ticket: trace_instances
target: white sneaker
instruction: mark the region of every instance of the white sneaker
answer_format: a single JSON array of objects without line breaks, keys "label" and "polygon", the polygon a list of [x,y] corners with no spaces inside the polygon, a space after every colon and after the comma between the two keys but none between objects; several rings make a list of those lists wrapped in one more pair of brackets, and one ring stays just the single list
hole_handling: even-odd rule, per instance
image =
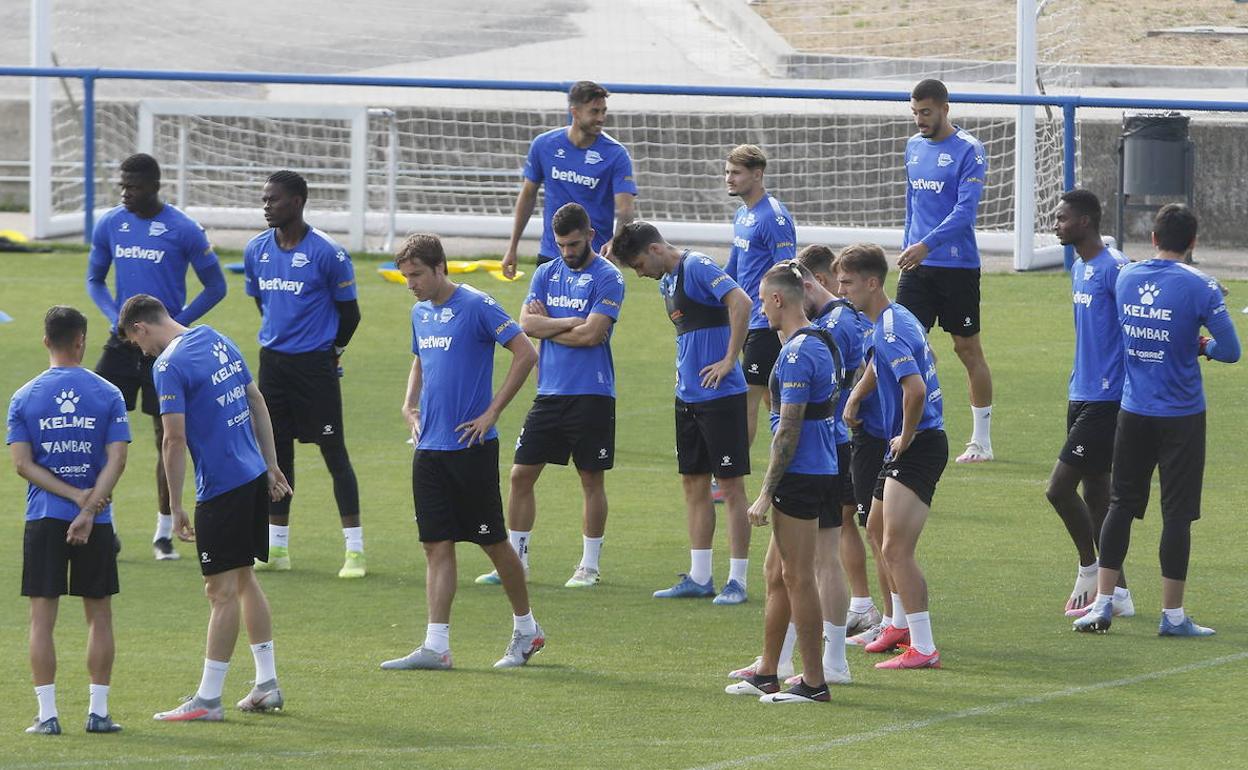
[{"label": "white sneaker", "polygon": [[447,670],[452,668],[452,659],[449,649],[445,652],[437,652],[427,648],[422,645],[406,656],[382,662],[379,668],[387,670]]},{"label": "white sneaker", "polygon": [[1136,614],[1132,598],[1129,590],[1125,590],[1125,595],[1120,595],[1116,592],[1112,601],[1113,617],[1132,617]]},{"label": "white sneaker", "polygon": [[856,635],[865,631],[872,627],[881,623],[882,617],[877,607],[872,606],[870,609],[860,612],[848,611],[846,621],[846,631],[847,637]]},{"label": "white sneaker", "polygon": [[972,441],[967,443],[965,451],[956,458],[955,462],[964,464],[969,463],[979,463],[993,461],[994,457],[991,446],[983,446],[976,442]]},{"label": "white sneaker", "polygon": [[502,668],[517,667],[525,665],[533,655],[541,651],[546,643],[544,632],[540,626],[535,623],[535,632],[531,634],[525,634],[515,630],[503,656],[494,664],[494,668]]},{"label": "white sneaker", "polygon": [[[829,669],[824,667],[825,682],[829,685],[837,685],[848,684],[852,682],[852,678],[848,668],[838,670],[836,669]],[[801,674],[796,674],[786,679],[784,683],[786,687],[792,687],[802,680]]]},{"label": "white sneaker", "polygon": [[284,706],[284,699],[280,688],[275,686],[271,689],[263,690],[256,685],[246,696],[237,703],[237,707],[240,711],[249,712],[258,712],[281,711]]},{"label": "white sneaker", "polygon": [[[731,671],[727,675],[729,679],[743,680],[754,676],[762,662],[762,656],[757,656],[753,662],[745,667]],[[787,663],[780,663],[777,668],[777,677],[784,679],[790,677],[794,674],[794,667],[791,661]]]},{"label": "white sneaker", "polygon": [[877,639],[883,631],[883,625],[877,624],[858,634],[847,637],[846,642],[849,645],[864,647]]}]

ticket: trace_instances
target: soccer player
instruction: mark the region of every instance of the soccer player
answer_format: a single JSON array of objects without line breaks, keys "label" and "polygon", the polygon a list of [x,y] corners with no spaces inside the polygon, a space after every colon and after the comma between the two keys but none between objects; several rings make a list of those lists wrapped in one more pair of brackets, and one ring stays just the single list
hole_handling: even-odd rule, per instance
[{"label": "soccer player", "polygon": [[110,502],[111,492],[124,470],[130,436],[127,410],[119,389],[81,366],[86,346],[87,318],[75,308],[54,305],[44,316],[44,344],[49,352],[49,369],[22,386],[11,399],[7,422],[7,440],[16,472],[28,482],[23,558],[22,595],[31,598],[29,652],[39,713],[27,734],[61,734],[55,694],[56,656],[53,635],[61,595],[82,596],[87,625],[87,664],[90,680],[86,732],[111,733],[123,729],[110,718],[108,701],[114,652],[110,596],[119,591]]},{"label": "soccer player", "polygon": [[877,639],[864,647],[867,652],[886,652],[908,643],[903,653],[875,665],[881,669],[940,668],[940,657],[932,636],[926,581],[915,557],[918,539],[928,516],[935,488],[948,460],[948,443],[943,428],[942,398],[935,365],[922,325],[907,309],[890,301],[884,290],[888,267],[883,250],[875,244],[861,244],[844,249],[838,260],[838,278],[844,295],[874,323],[873,361],[848,398],[844,413],[846,420],[854,425],[859,404],[873,390],[877,392],[890,446],[875,487],[869,521],[878,519],[882,526],[881,553],[896,593],[892,598],[893,625],[885,626]]},{"label": "soccer player", "polygon": [[[1199,518],[1206,443],[1206,410],[1198,356],[1231,364],[1240,358],[1240,344],[1217,281],[1182,261],[1195,245],[1198,223],[1193,211],[1181,204],[1167,204],[1156,215],[1151,239],[1157,251],[1155,258],[1121,268],[1116,282],[1117,310],[1125,347],[1125,378],[1114,443],[1111,502],[1101,531],[1097,597],[1090,610],[1073,624],[1077,631],[1105,631],[1110,627],[1115,601],[1113,592],[1127,552],[1132,522],[1146,511],[1154,469],[1160,470],[1162,524],[1159,553],[1162,577],[1162,612],[1158,633],[1162,636],[1209,636],[1215,630],[1196,624],[1186,613],[1183,602],[1190,551],[1190,527]],[[1200,335],[1202,325],[1212,336]]]},{"label": "soccer player", "polygon": [[[586,589],[600,582],[600,558],[608,511],[604,472],[613,467],[615,435],[615,380],[610,338],[624,299],[625,285],[619,269],[592,249],[594,233],[587,211],[577,203],[567,203],[556,212],[551,224],[561,256],[536,268],[519,320],[523,332],[540,341],[537,394],[518,438],[511,473],[507,515],[510,543],[520,556],[527,576],[530,541],[536,514],[535,485],[547,462],[566,466],[570,456],[580,476],[583,495],[583,556],[565,587]],[[477,584],[498,584],[501,578],[496,571],[477,577]]]},{"label": "soccer player", "polygon": [[959,464],[992,461],[991,425],[992,381],[980,340],[980,260],[974,229],[977,209],[987,175],[987,159],[982,145],[974,136],[949,121],[948,91],[941,81],[930,79],[919,82],[911,93],[911,109],[919,132],[907,141],[905,159],[908,181],[903,249],[898,259],[897,303],[911,312],[929,333],[937,321],[951,336],[955,352],[967,371],[973,424],[972,436],[965,451],[955,459]]},{"label": "soccer player", "polygon": [[[428,624],[424,642],[408,656],[383,662],[382,669],[449,669],[452,665],[450,649],[450,612],[457,581],[455,546],[461,540],[478,544],[494,563],[513,610],[513,635],[503,657],[494,664],[499,668],[522,666],[545,645],[544,633],[531,612],[523,568],[505,533],[499,483],[499,444],[495,422],[524,382],[537,360],[535,349],[513,320],[490,296],[470,286],[449,281],[443,245],[435,234],[410,234],[394,259],[417,301],[411,312],[413,360],[402,410],[416,447],[412,474],[417,526],[427,561]],[[498,393],[491,393],[495,343],[506,348],[513,356]]]},{"label": "soccer player", "polygon": [[[181,324],[191,325],[225,297],[227,286],[217,257],[202,227],[177,208],[160,200],[160,168],[156,160],[147,154],[132,154],[120,166],[121,203],[97,219],[89,252],[86,285],[88,294],[115,330],[120,306],[130,297],[142,292],[157,297]],[[121,389],[128,411],[139,405],[143,413],[152,416],[157,448],[163,443],[162,425],[151,372],[153,359],[120,341],[114,330],[109,336],[94,371]],[[158,459],[156,467],[158,514],[152,549],[157,560],[178,560],[180,556],[173,546],[168,493],[163,466]],[[187,305],[186,273],[192,266],[204,289]],[[115,292],[108,289],[107,276],[114,266]]]},{"label": "soccer player", "polygon": [[603,130],[606,121],[608,90],[591,81],[577,81],[568,92],[569,125],[541,133],[531,144],[523,169],[524,180],[515,205],[513,231],[502,261],[504,276],[514,278],[516,270],[518,245],[536,204],[539,188],[544,187],[543,226],[537,264],[557,259],[560,254],[552,224],[554,214],[567,203],[576,202],[587,210],[594,233],[592,249],[609,258],[612,233],[635,218],[635,197],[637,193],[630,156],[626,148]]},{"label": "soccer player", "polygon": [[[738,361],[753,303],[743,290],[708,256],[694,251],[678,249],[665,241],[655,225],[638,220],[623,227],[613,240],[612,252],[620,263],[634,269],[639,276],[656,279],[677,336],[675,413],[677,462],[685,497],[691,548],[691,567],[673,587],[654,592],[654,598],[715,597],[712,603],[724,605],[745,603],[750,536],[744,478],[750,471],[746,410],[746,385]],[[711,491],[712,473],[719,479],[726,506],[730,555],[729,578],[717,596],[711,573],[715,514]]]},{"label": "soccer player", "polygon": [[[1118,324],[1115,287],[1119,272],[1129,261],[1119,252],[1104,245],[1099,230],[1102,211],[1099,200],[1088,190],[1073,190],[1062,194],[1055,216],[1055,233],[1062,244],[1074,246],[1078,255],[1071,269],[1075,338],[1074,364],[1068,388],[1067,437],[1050,477],[1045,495],[1062,520],[1078,552],[1079,566],[1075,585],[1064,610],[1082,615],[1095,596],[1097,585],[1096,543],[1109,505],[1113,439],[1118,417],[1124,373],[1124,344]],[[1134,614],[1133,603],[1121,573],[1115,591],[1114,614],[1127,617]],[[1082,482],[1083,496],[1078,493]]]},{"label": "soccer player", "polygon": [[744,374],[747,384],[747,424],[751,446],[756,435],[759,404],[767,401],[770,409],[768,381],[780,348],[779,338],[768,326],[758,291],[762,277],[773,265],[796,256],[795,223],[783,204],[765,190],[764,175],[768,159],[762,149],[754,145],[739,145],[730,152],[725,163],[725,184],[729,195],[742,200],[733,220],[733,242],[725,271],[752,298],[753,307],[742,358]]},{"label": "soccer player", "polygon": [[[345,542],[345,558],[339,578],[363,578],[366,574],[358,485],[345,443],[339,361],[361,320],[353,269],[349,255],[325,233],[304,223],[303,213],[308,194],[306,179],[292,171],[279,171],[270,176],[263,189],[264,217],[271,228],[251,239],[244,251],[245,288],[261,312],[259,388],[264,395],[274,429],[278,464],[293,487],[295,442],[316,444],[333,481],[333,491]],[[256,569],[285,571],[290,569],[289,538],[290,496],[276,498],[269,510],[269,561]]]},{"label": "soccer player", "polygon": [[[153,715],[160,721],[221,721],[225,716],[220,696],[238,635],[240,616],[246,625],[256,670],[253,689],[237,705],[241,711],[280,710],[285,703],[276,676],[271,617],[268,602],[253,571],[253,560],[269,558],[265,530],[268,502],[292,492],[277,462],[272,428],[265,402],[236,344],[206,324],[190,329],[172,319],[159,299],[142,294],[129,298],[120,311],[118,334],[155,358],[154,375],[165,432],[162,456],[168,481],[175,534],[185,542],[195,541],[211,611],[202,677],[195,695],[176,708]],[[194,464],[196,495],[193,526],[181,504],[188,448]]]},{"label": "soccer player", "polygon": [[[787,262],[769,269],[759,285],[765,317],[784,342],[771,376],[771,420],[773,434],[769,463],[759,494],[748,513],[752,525],[766,526],[768,512],[775,507],[771,544],[781,568],[768,570],[767,600],[765,610],[763,659],[753,676],[725,687],[729,694],[758,696],[765,703],[810,703],[830,700],[820,653],[821,610],[815,572],[816,547],[819,519],[830,516],[836,526],[841,513],[833,414],[839,400],[839,384],[844,374],[836,343],[827,331],[811,325],[805,313],[804,287],[799,267]],[[790,617],[795,625],[803,669],[800,680],[781,692],[777,672],[780,649]]]}]

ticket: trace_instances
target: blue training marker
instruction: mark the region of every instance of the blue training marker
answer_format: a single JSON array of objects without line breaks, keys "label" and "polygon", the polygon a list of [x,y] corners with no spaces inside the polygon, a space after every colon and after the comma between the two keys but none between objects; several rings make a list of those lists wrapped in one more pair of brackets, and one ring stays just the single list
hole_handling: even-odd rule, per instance
[{"label": "blue training marker", "polygon": [[0,311],[0,323],[9,323],[13,321],[13,318],[3,311]]}]

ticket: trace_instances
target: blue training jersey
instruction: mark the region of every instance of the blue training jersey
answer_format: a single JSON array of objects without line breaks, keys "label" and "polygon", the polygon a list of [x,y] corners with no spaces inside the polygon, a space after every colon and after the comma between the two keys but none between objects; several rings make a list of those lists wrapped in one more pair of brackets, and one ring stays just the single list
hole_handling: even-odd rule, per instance
[{"label": "blue training jersey", "polygon": [[531,144],[523,170],[525,179],[544,187],[542,239],[538,253],[542,256],[557,259],[560,253],[550,224],[554,213],[566,203],[576,202],[587,210],[594,233],[592,247],[596,254],[612,237],[614,230],[614,196],[621,193],[637,194],[631,159],[625,147],[605,132],[599,134],[588,148],[577,147],[568,137],[566,126],[541,133]]},{"label": "blue training jersey", "polygon": [[988,166],[985,152],[981,143],[969,133],[955,126],[955,133],[940,143],[916,134],[908,140],[905,151],[907,180],[905,219],[903,248],[923,240],[930,251],[922,264],[933,267],[980,268],[980,260],[974,229],[978,204],[984,188]]},{"label": "blue training jersey", "polygon": [[[832,352],[817,334],[794,334],[783,346],[772,373],[773,389],[779,388],[779,405],[805,403],[808,409],[836,398],[843,371],[838,371]],[[836,475],[838,471],[834,418],[829,414],[826,418],[803,420],[797,449],[785,473],[820,475]],[[775,405],[769,419],[772,433],[776,432],[780,417]]]},{"label": "blue training jersey", "polygon": [[156,360],[153,367],[153,377],[158,395],[161,415],[181,413],[185,416],[187,444],[194,464],[197,501],[208,500],[252,481],[267,470],[255,437],[246,389],[252,377],[240,351],[232,341],[209,326],[200,324],[175,338]]},{"label": "blue training jersey", "polygon": [[244,270],[246,294],[260,299],[262,318],[258,339],[261,346],[281,353],[292,354],[329,349],[337,335],[339,316],[335,303],[356,300],[357,292],[352,262],[348,253],[321,230],[309,227],[302,240],[290,251],[282,250],[277,243],[276,230],[270,228],[252,239],[244,249]]},{"label": "blue training jersey", "polygon": [[733,240],[726,271],[748,294],[754,303],[748,329],[768,329],[768,323],[763,313],[759,291],[762,277],[775,263],[796,258],[796,238],[795,223],[785,206],[772,195],[766,194],[752,207],[740,206],[733,219]]},{"label": "blue training jersey", "polygon": [[[719,384],[718,388],[706,388],[702,386],[700,372],[704,367],[721,361],[727,352],[731,334],[730,325],[694,329],[683,334],[678,332],[676,339],[676,398],[688,403],[698,403],[745,393],[747,388],[739,363]],[[682,271],[680,286],[689,301],[719,308],[724,306],[723,298],[738,286],[713,259],[698,252],[686,251],[676,269]],[[659,292],[665,297],[672,297],[677,288],[677,275],[675,271],[660,277]]]},{"label": "blue training jersey", "polygon": [[1069,401],[1120,401],[1124,376],[1124,348],[1122,335],[1119,330],[1115,287],[1119,272],[1129,261],[1120,251],[1106,247],[1087,263],[1077,257],[1071,268],[1072,293],[1075,337],[1074,363],[1069,383]]},{"label": "blue training jersey", "polygon": [[[860,401],[857,415],[862,424],[855,431],[864,431],[867,435],[882,439],[887,438],[883,415],[877,390],[873,390]],[[864,314],[858,313],[858,322],[863,341],[863,361],[868,365],[872,365],[874,345],[874,325]]]},{"label": "blue training jersey", "polygon": [[[92,489],[107,461],[106,444],[131,439],[126,408],[119,389],[89,370],[81,367],[55,367],[47,370],[18,389],[11,399],[7,423],[7,444],[30,443],[33,461],[71,486],[81,489]],[[81,510],[75,502],[29,483],[26,500],[26,521],[50,518],[72,521]],[[103,524],[112,522],[111,503],[95,516],[95,522]]]},{"label": "blue training jersey", "polygon": [[[505,345],[520,332],[519,326],[488,294],[462,283],[442,305],[436,305],[429,301],[418,302],[411,310],[412,334],[412,352],[419,357],[421,368],[420,423],[419,449],[449,451],[467,448],[459,439],[458,426],[479,416],[486,410],[493,396],[494,344]],[[497,430],[492,426],[485,436],[486,440],[497,438]]]},{"label": "blue training jersey", "polygon": [[188,323],[196,319],[182,315],[187,299],[186,278],[188,266],[200,271],[213,268],[218,260],[203,228],[191,218],[172,205],[163,204],[161,209],[152,219],[145,219],[118,205],[98,218],[94,229],[88,261],[88,276],[103,281],[112,267],[115,278],[114,308],[102,308],[112,327],[116,325],[118,311],[127,299],[138,294],[148,294],[160,300],[175,320]]},{"label": "blue training jersey", "polygon": [[932,429],[943,429],[943,403],[934,360],[922,326],[909,310],[896,303],[890,303],[881,313],[875,325],[873,364],[877,379],[877,389],[885,430],[885,438],[890,440],[901,434],[904,420],[901,380],[911,375],[919,375],[924,381],[926,393],[923,409],[916,431]]},{"label": "blue training jersey", "polygon": [[[606,259],[595,256],[580,270],[573,270],[560,258],[542,264],[535,270],[525,302],[541,300],[551,318],[581,317],[586,318],[591,314],[602,314],[616,322],[624,299],[625,285],[620,271]],[[613,328],[602,343],[591,347],[571,347],[547,338],[540,343],[537,395],[594,395],[615,396],[615,379],[610,342]]]},{"label": "blue training jersey", "polygon": [[851,391],[848,381],[861,365],[863,360],[864,340],[857,318],[860,315],[850,303],[840,298],[827,304],[811,322],[813,326],[826,329],[830,332],[841,353],[843,366],[847,381],[842,383],[840,395],[834,415],[834,428],[837,445],[850,441],[848,428],[844,421],[843,414],[845,404]]},{"label": "blue training jersey", "polygon": [[1195,268],[1172,260],[1153,259],[1127,265],[1119,272],[1116,287],[1118,316],[1125,346],[1125,381],[1122,397],[1122,409],[1139,415],[1164,417],[1192,415],[1205,411],[1205,400],[1198,358],[1200,329],[1203,325],[1216,336],[1236,338],[1218,282]]}]

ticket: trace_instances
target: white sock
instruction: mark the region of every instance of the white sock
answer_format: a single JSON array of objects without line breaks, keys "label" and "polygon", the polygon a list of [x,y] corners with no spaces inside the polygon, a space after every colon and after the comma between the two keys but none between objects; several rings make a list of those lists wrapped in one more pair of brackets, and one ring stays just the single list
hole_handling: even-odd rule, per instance
[{"label": "white sock", "polygon": [[1163,608],[1163,612],[1168,621],[1172,624],[1178,624],[1182,622],[1186,616],[1185,609],[1181,606],[1177,608]]},{"label": "white sock", "polygon": [[523,565],[527,570],[528,565],[529,545],[531,537],[531,531],[525,531],[509,530],[509,539],[512,546],[518,555]]},{"label": "white sock", "polygon": [[849,608],[849,612],[867,612],[874,607],[872,598],[869,595],[864,597],[851,597]]},{"label": "white sock", "polygon": [[973,418],[973,431],[971,441],[986,449],[991,449],[991,439],[990,435],[992,406],[991,405],[984,407],[971,407]]},{"label": "white sock", "polygon": [[730,562],[729,581],[736,581],[744,588],[747,584],[747,578],[749,558],[730,558]]},{"label": "white sock", "polygon": [[219,701],[222,695],[224,682],[229,666],[229,661],[216,661],[209,659],[205,659],[201,681],[196,696],[200,701]]},{"label": "white sock", "polygon": [[1093,608],[1099,611],[1103,609],[1107,606],[1112,606],[1113,594],[1102,594],[1098,592],[1094,601]]},{"label": "white sock", "polygon": [[44,722],[51,718],[59,716],[56,704],[55,693],[55,683],[46,685],[34,687],[39,709],[39,721]]},{"label": "white sock", "polygon": [[893,625],[893,618],[888,615],[882,615],[881,622],[881,627],[887,627]]},{"label": "white sock", "polygon": [[1099,562],[1094,560],[1093,563],[1085,567],[1081,565],[1078,568],[1078,577],[1083,578],[1095,577],[1099,569]]},{"label": "white sock", "polygon": [[531,610],[523,616],[517,615],[513,615],[513,630],[526,635],[530,635],[536,633],[536,622]]},{"label": "white sock", "polygon": [[109,716],[108,703],[109,685],[89,684],[89,708],[88,713],[103,717]]},{"label": "white sock", "polygon": [[787,664],[791,665],[793,660],[793,656],[797,633],[795,624],[790,623],[787,628],[786,634],[784,638],[778,660],[778,664],[782,666]]},{"label": "white sock", "polygon": [[[172,539],[172,516],[158,513],[155,533],[153,537],[153,541],[161,539]],[[99,714],[99,716],[106,716],[106,714]]]},{"label": "white sock", "polygon": [[910,629],[911,645],[921,653],[929,655],[936,650],[932,634],[930,612],[909,613],[906,617]]},{"label": "white sock", "polygon": [[255,665],[255,683],[259,685],[276,679],[275,655],[274,650],[274,642],[271,640],[261,643],[250,645]]},{"label": "white sock", "polygon": [[689,573],[689,578],[694,582],[700,584],[704,584],[711,580],[712,572],[712,549],[690,549],[691,565]]},{"label": "white sock", "polygon": [[600,557],[604,538],[600,537],[594,538],[583,536],[583,555],[579,566],[587,569],[598,570]]},{"label": "white sock", "polygon": [[843,625],[837,625],[826,621],[822,624],[825,641],[823,655],[823,666],[825,670],[843,671],[848,668],[846,657],[846,633],[847,627]]},{"label": "white sock", "polygon": [[269,530],[269,543],[270,547],[276,547],[287,548],[289,540],[289,526],[279,526],[270,524],[268,528]]},{"label": "white sock", "polygon": [[1130,593],[1129,589],[1122,587],[1115,587],[1113,596],[1115,600],[1119,600],[1126,599],[1130,597]]},{"label": "white sock", "polygon": [[903,606],[900,595],[892,592],[891,596],[892,602],[893,624],[895,628],[902,629],[908,628],[908,618]]},{"label": "white sock", "polygon": [[342,528],[345,542],[346,550],[352,552],[363,553],[364,547],[362,525],[355,527],[346,527]]},{"label": "white sock", "polygon": [[449,651],[450,647],[450,632],[449,623],[429,623],[427,626],[426,636],[422,646],[435,652],[440,653],[445,653]]}]

